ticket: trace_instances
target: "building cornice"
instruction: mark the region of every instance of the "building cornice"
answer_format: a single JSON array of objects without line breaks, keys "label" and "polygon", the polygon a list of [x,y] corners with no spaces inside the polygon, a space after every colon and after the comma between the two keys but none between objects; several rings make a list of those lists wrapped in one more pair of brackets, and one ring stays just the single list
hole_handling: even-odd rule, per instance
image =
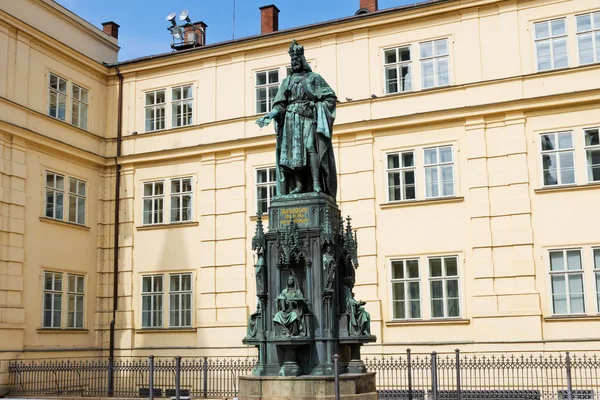
[{"label": "building cornice", "polygon": [[65,62],[76,64],[99,75],[106,77],[109,73],[109,68],[105,65],[77,51],[54,38],[49,36],[43,32],[38,30],[21,20],[1,10],[0,11],[0,24],[5,26],[9,29],[17,31],[17,34],[24,35],[30,39],[31,43],[36,43],[47,48],[63,57]]},{"label": "building cornice", "polygon": [[[235,53],[253,51],[258,51],[279,46],[287,46],[292,39],[305,42],[313,40],[320,40],[324,37],[353,33],[358,30],[365,31],[374,28],[379,28],[392,24],[396,25],[422,18],[428,18],[455,12],[461,12],[466,8],[482,7],[501,2],[501,0],[439,0],[423,2],[411,5],[381,10],[376,12],[283,30],[263,35],[257,35],[230,41],[217,43],[184,51],[159,54],[121,62],[111,65],[111,67],[119,66],[121,73],[125,74],[166,67],[176,66],[180,67],[186,63],[196,63],[204,59],[223,56],[230,56]],[[110,73],[116,73],[114,67]]]}]

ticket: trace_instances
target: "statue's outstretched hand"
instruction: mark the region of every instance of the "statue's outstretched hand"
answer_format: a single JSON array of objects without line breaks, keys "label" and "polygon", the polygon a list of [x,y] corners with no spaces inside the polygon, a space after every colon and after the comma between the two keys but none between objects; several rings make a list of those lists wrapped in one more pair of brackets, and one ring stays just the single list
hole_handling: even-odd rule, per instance
[{"label": "statue's outstretched hand", "polygon": [[259,126],[261,128],[263,128],[265,126],[269,125],[270,121],[271,123],[272,118],[270,114],[268,114],[258,119],[256,122]]}]

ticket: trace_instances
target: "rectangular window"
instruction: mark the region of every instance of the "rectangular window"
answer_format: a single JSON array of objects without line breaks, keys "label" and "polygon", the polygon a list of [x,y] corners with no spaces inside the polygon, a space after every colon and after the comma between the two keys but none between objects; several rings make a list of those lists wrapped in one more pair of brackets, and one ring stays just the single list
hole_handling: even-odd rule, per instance
[{"label": "rectangular window", "polygon": [[170,321],[169,323],[171,328],[190,327],[192,326],[192,274],[174,274],[170,276],[169,302],[170,300]]},{"label": "rectangular window", "polygon": [[407,151],[405,152],[387,154],[387,165],[388,187],[389,201],[414,200],[416,197],[415,168],[414,151]]},{"label": "rectangular window", "polygon": [[425,89],[435,87],[445,86],[450,84],[449,77],[449,57],[448,38],[424,42],[420,43],[420,54],[422,81],[422,88]]},{"label": "rectangular window", "polygon": [[69,222],[77,223],[82,225],[85,224],[86,191],[86,182],[77,179],[71,178],[69,180],[69,197],[68,208]]},{"label": "rectangular window", "polygon": [[460,317],[460,311],[458,265],[458,261],[457,257],[441,257],[437,258],[429,258],[429,276],[430,286],[431,318],[443,318]]},{"label": "rectangular window", "polygon": [[410,91],[412,90],[412,73],[411,50],[410,46],[396,48],[385,50],[384,53],[385,89],[385,93],[387,94]]},{"label": "rectangular window", "polygon": [[164,223],[163,222],[164,189],[162,180],[157,182],[152,182],[144,183],[143,210],[143,225],[160,224]]},{"label": "rectangular window", "polygon": [[581,255],[581,250],[577,249],[571,250],[554,250],[549,252],[551,288],[553,310],[553,314],[585,314],[585,309],[584,298],[583,269]]},{"label": "rectangular window", "polygon": [[67,317],[67,328],[84,328],[84,277],[79,275],[72,275],[68,274],[67,277],[68,282],[67,293],[68,298]]},{"label": "rectangular window", "polygon": [[172,128],[192,125],[193,121],[193,92],[192,85],[183,86],[172,88]]},{"label": "rectangular window", "polygon": [[273,69],[273,70],[257,72],[256,75],[256,113],[263,113],[271,111],[273,103],[279,88],[279,69]]},{"label": "rectangular window", "polygon": [[163,275],[155,275],[153,276],[144,276],[142,279],[142,328],[163,328]]},{"label": "rectangular window", "polygon": [[432,148],[424,149],[425,181],[426,185],[426,198],[434,198],[454,195],[454,177],[453,150],[452,145]]},{"label": "rectangular window", "polygon": [[67,87],[67,80],[64,79],[50,72],[49,77],[49,108],[48,112],[49,116],[56,118],[63,121],[66,121]]},{"label": "rectangular window", "polygon": [[44,328],[61,328],[62,304],[62,293],[63,289],[62,284],[62,273],[44,272],[43,301],[43,320],[42,324]]},{"label": "rectangular window", "polygon": [[419,259],[411,259],[409,260],[400,260],[392,261],[391,265],[392,273],[392,292],[393,314],[393,319],[416,319],[421,318],[420,281],[419,268]]},{"label": "rectangular window", "polygon": [[51,172],[46,172],[45,189],[45,217],[63,220],[64,189],[64,176]]},{"label": "rectangular window", "polygon": [[276,169],[273,167],[269,168],[265,168],[256,170],[256,190],[257,212],[263,213],[267,213],[272,199],[276,193]]},{"label": "rectangular window", "polygon": [[192,178],[178,178],[171,180],[171,222],[184,222],[192,220]]},{"label": "rectangular window", "polygon": [[600,182],[600,139],[599,128],[594,128],[592,129],[585,129],[584,132],[585,146],[587,166],[588,176],[588,182]]},{"label": "rectangular window", "polygon": [[543,182],[544,186],[550,186],[570,184],[575,184],[575,178],[574,155],[572,132],[559,132],[555,133],[541,134],[541,154],[542,160]]},{"label": "rectangular window", "polygon": [[75,84],[72,84],[71,113],[72,116],[71,123],[76,126],[83,129],[87,129],[88,117],[88,90],[85,89]]},{"label": "rectangular window", "polygon": [[145,131],[147,132],[161,130],[165,129],[165,110],[166,108],[165,89],[145,93]]},{"label": "rectangular window", "polygon": [[579,54],[579,64],[588,64],[596,62],[600,62],[600,11],[576,16],[577,28],[577,35]]},{"label": "rectangular window", "polygon": [[534,24],[536,55],[537,53],[537,67],[539,71],[568,67],[568,57],[567,40],[566,19],[564,18],[557,19],[539,22]]},{"label": "rectangular window", "polygon": [[597,313],[600,313],[600,248],[594,248],[593,250],[594,264],[594,269],[596,288],[597,311]]}]

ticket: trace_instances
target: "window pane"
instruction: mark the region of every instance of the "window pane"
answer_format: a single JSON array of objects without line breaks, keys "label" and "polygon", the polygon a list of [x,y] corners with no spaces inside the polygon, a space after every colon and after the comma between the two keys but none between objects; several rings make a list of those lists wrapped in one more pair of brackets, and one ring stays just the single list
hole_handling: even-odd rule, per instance
[{"label": "window pane", "polygon": [[402,66],[400,67],[402,83],[402,87],[401,90],[404,91],[408,91],[412,90],[412,80],[411,65],[405,65],[407,66]]},{"label": "window pane", "polygon": [[566,35],[565,20],[566,19],[557,19],[559,20],[555,20],[551,21],[551,24],[552,36],[557,36]]},{"label": "window pane", "polygon": [[393,284],[393,299],[396,300],[405,300],[404,283],[402,282],[396,282],[394,283]]},{"label": "window pane", "polygon": [[409,47],[398,48],[400,62],[401,61],[409,61],[411,60],[410,49]]},{"label": "window pane", "polygon": [[433,43],[431,42],[420,43],[420,54],[421,58],[425,58],[432,57],[433,55]]},{"label": "window pane", "polygon": [[437,167],[431,167],[425,169],[426,177],[426,197],[435,197],[439,196],[438,181],[438,172]]},{"label": "window pane", "polygon": [[385,64],[395,63],[397,62],[396,53],[396,49],[392,49],[390,50],[386,50],[384,53]]},{"label": "window pane", "polygon": [[278,83],[279,79],[278,76],[278,70],[271,70],[273,71],[269,71],[268,75],[269,81],[270,84],[277,83]]},{"label": "window pane", "polygon": [[388,169],[394,169],[399,168],[400,159],[398,154],[390,154],[387,156],[388,164]]},{"label": "window pane", "polygon": [[406,318],[405,311],[405,303],[402,301],[396,301],[398,302],[394,302],[394,316],[392,316],[396,319],[404,319]]},{"label": "window pane", "polygon": [[585,313],[583,290],[583,279],[582,275],[578,274],[569,275],[569,286],[571,313]]},{"label": "window pane", "polygon": [[561,149],[569,149],[573,147],[572,139],[572,135],[571,132],[564,132],[558,134],[558,148]]},{"label": "window pane", "polygon": [[537,57],[537,63],[539,71],[547,70],[552,68],[552,64],[550,48],[550,40],[539,42],[536,43]]},{"label": "window pane", "polygon": [[170,291],[179,291],[180,289],[180,276],[178,275],[171,275],[170,278]]},{"label": "window pane", "polygon": [[443,186],[442,187],[443,192],[442,193],[443,196],[450,196],[454,194],[453,170],[453,166],[442,166],[441,169]]},{"label": "window pane", "polygon": [[191,275],[189,274],[185,274],[187,275],[182,275],[182,290],[186,291],[190,291],[191,289]]},{"label": "window pane", "polygon": [[256,74],[256,85],[265,85],[267,81],[267,79],[266,72],[261,72]]},{"label": "window pane", "polygon": [[414,153],[412,152],[404,152],[406,153],[402,153],[402,166],[405,167],[410,167],[414,166]]},{"label": "window pane", "polygon": [[457,258],[454,257],[444,258],[445,268],[446,266],[446,272],[445,276],[458,276]]},{"label": "window pane", "polygon": [[[595,146],[600,145],[600,137],[599,130],[597,129],[592,129],[594,130],[589,130],[585,131],[585,145],[588,146]],[[600,47],[600,42],[599,45]]]},{"label": "window pane", "polygon": [[580,64],[586,64],[594,62],[594,55],[593,38],[592,33],[588,34],[582,34],[578,36],[579,60]]},{"label": "window pane", "polygon": [[142,290],[144,292],[151,292],[151,287],[152,277],[143,277]]},{"label": "window pane", "polygon": [[554,63],[555,63],[554,67],[559,68],[568,67],[568,59],[567,42],[565,37],[560,39],[553,39]]},{"label": "window pane", "polygon": [[447,55],[448,53],[448,48],[447,41],[448,40],[445,39],[441,40],[436,40],[434,43],[435,51],[435,55],[438,56],[443,55]]},{"label": "window pane", "polygon": [[418,278],[419,276],[419,261],[417,260],[407,260],[406,263],[408,278]]},{"label": "window pane", "polygon": [[600,270],[600,249],[594,249],[594,268]]},{"label": "window pane", "polygon": [[422,62],[422,82],[423,88],[430,88],[434,86],[434,66],[433,61],[424,61],[426,62]]},{"label": "window pane", "polygon": [[564,265],[564,261],[563,252],[561,251],[557,251],[555,252],[551,252],[549,253],[550,257],[550,270],[553,271],[562,271],[565,269]]},{"label": "window pane", "polygon": [[450,298],[457,298],[458,296],[458,280],[457,280],[451,279],[453,280],[447,280],[446,283],[446,288],[447,296]]},{"label": "window pane", "polygon": [[425,149],[424,152],[425,161],[425,165],[429,165],[438,163],[437,162],[437,153],[436,149]]},{"label": "window pane", "polygon": [[432,258],[434,259],[429,259],[430,275],[430,277],[441,277],[442,275],[442,259],[438,258]]},{"label": "window pane", "polygon": [[544,185],[554,185],[558,184],[557,168],[556,159],[556,154],[544,154],[542,157],[543,169],[544,181]]},{"label": "window pane", "polygon": [[410,318],[421,318],[420,305],[420,300],[414,300],[416,301],[411,301],[409,302],[410,306],[410,311],[409,309],[410,314]]},{"label": "window pane", "polygon": [[562,275],[558,275],[556,276],[552,276],[551,279],[553,298],[553,308],[555,314],[566,314],[567,312],[566,290],[565,285],[565,277]]},{"label": "window pane", "polygon": [[404,262],[402,261],[393,261],[392,264],[392,279],[403,279],[404,277]]},{"label": "window pane", "polygon": [[577,27],[577,32],[587,31],[592,29],[591,20],[591,14],[584,14],[586,15],[581,15],[576,17]]},{"label": "window pane", "polygon": [[440,147],[439,149],[440,163],[447,163],[452,162],[453,158],[452,151],[452,147],[448,146],[449,147]]},{"label": "window pane", "polygon": [[184,98],[188,99],[193,97],[192,85],[183,88],[184,96]]},{"label": "window pane", "polygon": [[579,250],[572,250],[566,252],[567,254],[567,269],[570,270],[580,270],[582,269],[581,264],[581,254]]},{"label": "window pane", "polygon": [[408,283],[409,295],[409,299],[414,300],[418,300],[420,297],[420,283],[418,282],[410,282]]},{"label": "window pane", "polygon": [[447,303],[448,307],[448,317],[459,317],[460,315],[459,304],[459,300],[457,299],[448,299]]},{"label": "window pane", "polygon": [[392,67],[390,68],[386,68],[386,85],[387,93],[394,93],[398,92],[398,82],[397,69],[396,67]]},{"label": "window pane", "polygon": [[542,151],[549,151],[554,150],[556,149],[556,145],[555,134],[544,134],[546,135],[541,135],[541,139]]},{"label": "window pane", "polygon": [[153,277],[153,291],[156,292],[162,292],[162,276],[157,276]]},{"label": "window pane", "polygon": [[568,184],[575,183],[575,176],[574,167],[573,152],[564,152],[560,153],[561,175],[561,184]]},{"label": "window pane", "polygon": [[545,22],[536,23],[534,24],[535,36],[536,39],[540,39],[544,38],[549,37],[549,26],[547,21],[543,21]]}]

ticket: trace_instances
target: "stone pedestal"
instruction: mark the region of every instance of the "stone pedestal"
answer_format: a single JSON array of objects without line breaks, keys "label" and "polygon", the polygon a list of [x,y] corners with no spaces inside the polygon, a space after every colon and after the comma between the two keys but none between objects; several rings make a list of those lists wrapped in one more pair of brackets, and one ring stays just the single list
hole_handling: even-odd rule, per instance
[{"label": "stone pedestal", "polygon": [[[299,377],[247,376],[241,376],[238,400],[335,400],[335,384],[333,376],[303,376]],[[346,374],[340,375],[340,398],[347,400],[377,400],[375,373],[366,373],[364,374]]]}]

